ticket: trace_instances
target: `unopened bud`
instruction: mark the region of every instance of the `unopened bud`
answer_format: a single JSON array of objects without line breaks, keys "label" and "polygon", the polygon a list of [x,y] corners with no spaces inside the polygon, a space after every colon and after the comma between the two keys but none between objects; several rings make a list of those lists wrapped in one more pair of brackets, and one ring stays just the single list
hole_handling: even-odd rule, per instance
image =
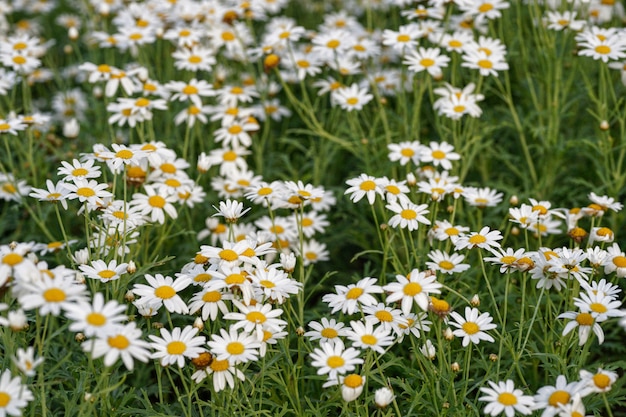
[{"label": "unopened bud", "polygon": [[263,62],[265,72],[268,72],[278,66],[280,62],[280,58],[278,55],[274,54],[270,54],[265,57],[264,62],[264,64]]},{"label": "unopened bud", "polygon": [[96,399],[94,395],[92,393],[86,392],[84,394],[84,401],[92,403],[94,403]]},{"label": "unopened bud", "polygon": [[86,338],[86,336],[81,332],[79,332],[75,334],[75,341],[81,343],[79,342],[83,342]]},{"label": "unopened bud", "polygon": [[454,207],[453,205],[449,205],[446,207],[446,211],[449,213],[453,213],[454,211]]},{"label": "unopened bud", "polygon": [[451,341],[454,339],[454,335],[452,330],[448,327],[443,331],[443,335],[444,337],[447,341]]},{"label": "unopened bud", "polygon": [[63,126],[63,134],[66,138],[70,138],[71,139],[76,138],[79,134],[80,130],[80,126],[78,122],[75,118],[70,119],[70,120],[65,122]]},{"label": "unopened bud", "polygon": [[412,172],[409,172],[406,177],[407,184],[409,187],[413,187],[417,184],[417,180],[415,176]]},{"label": "unopened bud", "polygon": [[607,120],[603,120],[600,124],[600,129],[604,131],[608,130],[610,126]]},{"label": "unopened bud", "polygon": [[106,3],[108,2],[100,2],[99,6],[98,7],[98,11],[100,15],[105,16],[105,17],[109,15],[110,11],[110,6]]},{"label": "unopened bud", "polygon": [[296,334],[300,337],[302,337],[304,335],[305,331],[303,327],[301,326],[299,326],[296,330]]},{"label": "unopened bud", "polygon": [[514,236],[518,236],[520,234],[520,230],[519,228],[514,226],[513,228],[512,226],[510,233]]},{"label": "unopened bud", "polygon": [[133,302],[135,299],[135,295],[132,290],[129,290],[125,293],[124,298],[126,302]]},{"label": "unopened bud", "polygon": [[381,223],[379,227],[381,231],[384,231],[388,229],[388,224],[384,223]]},{"label": "unopened bud", "polygon": [[493,362],[496,362],[498,359],[498,355],[494,353],[491,353],[489,356],[489,360]]},{"label": "unopened bud", "polygon": [[131,259],[128,263],[127,268],[127,273],[132,274],[133,274],[137,271],[137,267],[134,261],[132,260]]},{"label": "unopened bud", "polygon": [[451,370],[456,373],[457,371],[458,373],[461,369],[460,366],[458,362],[455,362],[451,364]]},{"label": "unopened bud", "polygon": [[63,48],[63,52],[67,55],[68,55],[72,54],[73,50],[73,49],[71,45],[65,45]]},{"label": "unopened bud", "polygon": [[204,322],[202,319],[202,317],[196,317],[195,321],[194,319],[193,327],[199,329],[197,330],[202,331],[204,328]]},{"label": "unopened bud", "polygon": [[11,251],[15,250],[18,244],[16,241],[12,241],[9,245],[9,248]]},{"label": "unopened bud", "polygon": [[509,200],[510,205],[515,206],[517,206],[519,204],[519,200],[517,196],[516,195],[512,195]]},{"label": "unopened bud", "polygon": [[431,195],[431,199],[434,201],[439,201],[440,197],[441,197],[440,193],[439,193],[435,191]]},{"label": "unopened bud", "polygon": [[159,322],[153,322],[152,325],[153,328],[159,330],[163,328],[164,327],[163,323]]},{"label": "unopened bud", "polygon": [[478,295],[479,294],[474,294],[474,295],[470,301],[470,305],[474,307],[476,307],[480,306],[480,299]]},{"label": "unopened bud", "polygon": [[75,279],[76,283],[81,284],[85,284],[86,280],[84,276],[81,272],[76,272]]},{"label": "unopened bud", "polygon": [[103,90],[102,87],[98,86],[94,86],[92,92],[93,96],[98,99],[102,98],[103,94]]},{"label": "unopened bud", "polygon": [[374,399],[375,403],[378,408],[385,408],[393,401],[395,397],[393,393],[388,387],[383,387],[376,390]]}]

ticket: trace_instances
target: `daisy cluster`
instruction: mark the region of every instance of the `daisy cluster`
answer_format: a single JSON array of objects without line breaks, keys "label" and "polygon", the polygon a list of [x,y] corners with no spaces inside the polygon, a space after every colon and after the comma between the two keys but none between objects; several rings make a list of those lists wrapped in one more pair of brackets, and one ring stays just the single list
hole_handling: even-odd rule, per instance
[{"label": "daisy cluster", "polygon": [[[599,345],[604,342],[603,325],[610,319],[626,329],[626,311],[622,306],[620,282],[626,274],[626,254],[615,241],[614,231],[601,224],[606,212],[620,212],[624,206],[612,197],[588,193],[588,206],[570,209],[553,207],[550,202],[533,199],[519,205],[516,197],[512,197],[508,215],[507,233],[514,237],[521,234],[533,239],[538,248],[504,246],[503,242],[508,241],[500,230],[482,226],[478,232],[452,219],[463,213],[463,205],[481,210],[497,206],[503,201],[503,194],[493,189],[463,186],[448,170],[461,158],[448,143],[401,142],[389,145],[389,160],[410,169],[406,179],[398,180],[364,174],[348,180],[345,193],[354,203],[364,200],[375,208],[374,215],[383,217],[378,221],[389,226],[381,245],[392,245],[391,262],[394,267],[412,265],[410,257],[403,257],[404,246],[425,235],[428,244],[419,267],[427,268],[421,272],[416,269],[406,275],[396,275],[396,282],[380,286],[376,278],[366,278],[355,284],[336,287],[336,293],[323,296],[333,311],[348,315],[360,313],[363,319],[350,322],[350,329],[334,319],[311,323],[313,330],[309,334],[323,343],[333,345],[328,335],[350,339],[353,349],[372,348],[382,355],[408,335],[424,340],[420,353],[434,361],[442,343],[428,333],[433,322],[441,319],[447,327],[446,338],[462,337],[462,347],[481,342],[496,343],[490,331],[499,328],[489,311],[481,312],[476,308],[482,303],[477,295],[464,297],[453,285],[463,285],[462,276],[472,271],[473,256],[478,250],[480,260],[497,268],[499,275],[524,274],[542,294],[546,290],[566,301],[561,307],[576,307],[575,311],[554,311],[544,320],[561,322],[560,331],[563,339],[577,328],[579,346],[590,345],[594,333]],[[532,414],[532,410],[543,410],[541,416],[567,415],[568,410],[585,410],[581,398],[592,392],[587,371],[580,370],[584,382],[570,384],[567,396],[546,398],[549,387],[542,387],[535,397],[524,396],[511,379],[480,390],[487,394],[479,399],[491,403],[483,410],[490,415]],[[318,374],[328,374],[329,385],[340,381],[336,375],[352,371],[362,360],[345,358],[345,365],[334,371],[332,356],[341,356],[338,350],[323,346],[312,355],[314,365],[319,367]],[[551,248],[541,244],[553,237],[566,235],[572,245]],[[469,304],[462,315],[452,309],[448,300],[460,298]],[[500,279],[495,275],[485,275],[487,288]],[[492,305],[501,324],[501,308],[495,301]],[[611,375],[611,381],[618,377],[616,373],[599,370],[602,375]],[[447,291],[445,299],[436,298]],[[393,244],[401,238],[402,245]],[[384,297],[383,303],[375,297]],[[440,205],[449,209],[439,210]]]}]

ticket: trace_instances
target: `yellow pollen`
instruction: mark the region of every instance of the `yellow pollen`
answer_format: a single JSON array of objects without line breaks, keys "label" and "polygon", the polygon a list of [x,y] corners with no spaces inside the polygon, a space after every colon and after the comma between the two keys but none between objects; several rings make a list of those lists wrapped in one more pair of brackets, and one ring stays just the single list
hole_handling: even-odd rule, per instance
[{"label": "yellow pollen", "polygon": [[348,387],[354,389],[359,387],[363,385],[363,379],[360,375],[356,374],[350,374],[344,378],[343,384]]},{"label": "yellow pollen", "polygon": [[176,293],[175,289],[168,285],[164,285],[155,289],[154,293],[156,297],[163,299],[169,299],[175,296],[177,294]]},{"label": "yellow pollen", "polygon": [[51,200],[55,200],[61,197],[61,194],[59,193],[51,193],[47,195],[46,198]]},{"label": "yellow pollen", "polygon": [[600,313],[606,313],[608,309],[607,308],[604,304],[600,303],[592,303],[591,302],[590,307],[593,312]]},{"label": "yellow pollen", "polygon": [[594,320],[591,314],[582,312],[584,313],[579,313],[576,318],[576,320],[580,326],[591,326],[594,324]]},{"label": "yellow pollen", "polygon": [[224,260],[230,262],[237,260],[239,256],[236,252],[230,249],[224,249],[219,252],[219,257]]},{"label": "yellow pollen", "polygon": [[230,91],[231,94],[239,95],[244,93],[244,91],[241,87],[235,86],[236,87],[232,87]]},{"label": "yellow pollen", "polygon": [[337,337],[338,336],[338,332],[333,328],[324,328],[320,333],[322,337],[329,339],[333,339]]},{"label": "yellow pollen", "polygon": [[135,101],[135,105],[138,107],[145,107],[149,105],[151,101],[145,98],[141,97]]},{"label": "yellow pollen", "polygon": [[371,191],[375,189],[376,187],[376,185],[374,181],[370,180],[366,180],[361,183],[359,188],[364,191]]},{"label": "yellow pollen", "polygon": [[127,169],[127,174],[129,178],[142,178],[146,176],[146,173],[141,167],[137,166],[129,166]]},{"label": "yellow pollen", "polygon": [[205,257],[199,253],[195,255],[194,259],[194,263],[199,264],[206,264],[204,263],[208,262],[209,258]]},{"label": "yellow pollen", "polygon": [[2,258],[2,263],[12,267],[22,262],[24,258],[20,255],[16,253],[9,253]]},{"label": "yellow pollen", "polygon": [[89,172],[87,169],[83,168],[77,168],[72,171],[72,175],[76,177],[80,177],[85,176],[90,173]]},{"label": "yellow pollen", "polygon": [[131,150],[125,149],[119,150],[121,151],[116,152],[115,156],[122,159],[126,160],[131,159],[134,155],[134,154]]},{"label": "yellow pollen", "polygon": [[359,298],[364,292],[363,288],[355,287],[353,288],[351,288],[346,294],[346,299],[351,299],[355,300]]},{"label": "yellow pollen", "polygon": [[384,322],[391,322],[393,321],[393,317],[391,313],[389,311],[385,310],[380,310],[375,313],[375,316],[379,321]]},{"label": "yellow pollen", "polygon": [[462,47],[463,43],[458,40],[453,40],[455,39],[448,41],[448,45],[453,48],[458,48]]},{"label": "yellow pollen", "polygon": [[235,285],[242,284],[246,281],[244,275],[237,273],[233,273],[235,274],[231,274],[225,278],[225,282],[230,285]]},{"label": "yellow pollen", "polygon": [[462,325],[462,329],[469,335],[477,334],[480,330],[479,326],[475,323],[473,322],[467,322]]},{"label": "yellow pollen", "polygon": [[0,126],[0,131],[6,131],[10,129],[11,128],[10,124],[6,123],[1,123]]},{"label": "yellow pollen", "polygon": [[232,32],[226,31],[221,34],[221,36],[222,40],[226,42],[230,42],[236,39],[235,35]]},{"label": "yellow pollen", "polygon": [[595,48],[595,50],[596,52],[603,55],[606,55],[611,53],[611,49],[609,46],[605,45],[600,45]]},{"label": "yellow pollen", "polygon": [[409,35],[405,34],[401,34],[397,36],[397,41],[405,43],[410,41],[411,40]]},{"label": "yellow pollen", "polygon": [[91,324],[90,325],[99,327],[105,325],[107,321],[106,316],[100,313],[96,312],[91,312],[93,313],[88,314],[86,318],[87,323]]},{"label": "yellow pollen", "polygon": [[345,360],[340,356],[332,355],[334,356],[329,356],[326,362],[329,367],[334,369],[337,368],[341,367],[345,364]]},{"label": "yellow pollen", "polygon": [[536,205],[532,207],[532,211],[536,211],[539,212],[539,215],[544,215],[548,213],[548,211],[546,207],[542,205]]},{"label": "yellow pollen", "polygon": [[202,296],[202,300],[206,303],[215,303],[221,300],[222,298],[221,293],[218,291],[208,291]]},{"label": "yellow pollen", "polygon": [[335,49],[339,47],[340,43],[340,41],[334,39],[327,42],[326,46],[331,49]]},{"label": "yellow pollen", "polygon": [[181,185],[180,181],[176,180],[178,179],[171,178],[166,180],[165,181],[164,183],[168,186],[174,188],[180,187]]},{"label": "yellow pollen", "polygon": [[607,388],[611,385],[611,380],[609,376],[605,374],[601,373],[600,373],[593,375],[593,381],[596,386],[597,387],[603,390]]},{"label": "yellow pollen", "polygon": [[222,372],[227,371],[230,365],[228,359],[224,359],[226,360],[213,360],[209,366],[214,372]]},{"label": "yellow pollen", "polygon": [[83,197],[87,197],[87,198],[95,196],[96,194],[94,190],[90,188],[86,187],[82,187],[77,189],[76,194]]},{"label": "yellow pollen", "polygon": [[186,85],[183,89],[182,92],[187,95],[193,95],[198,93],[198,89],[194,86],[190,85]]},{"label": "yellow pollen", "polygon": [[27,48],[27,44],[23,42],[18,42],[13,45],[13,50],[22,50]]},{"label": "yellow pollen", "polygon": [[499,260],[504,264],[509,265],[517,261],[517,258],[514,256],[504,256]]},{"label": "yellow pollen", "polygon": [[485,3],[480,6],[479,5],[478,11],[481,13],[486,13],[494,8],[494,6],[490,3]]},{"label": "yellow pollen", "polygon": [[442,260],[444,261],[440,261],[438,265],[443,269],[447,270],[451,270],[454,269],[455,264],[451,262],[446,260]]},{"label": "yellow pollen", "polygon": [[200,273],[195,276],[194,279],[195,282],[200,282],[202,283],[210,281],[212,278],[212,276],[210,274],[206,273]]},{"label": "yellow pollen", "polygon": [[613,258],[612,261],[615,266],[619,268],[625,268],[626,266],[626,257],[618,255]]},{"label": "yellow pollen", "polygon": [[385,187],[385,190],[391,194],[396,195],[401,194],[401,192],[399,188],[397,186],[393,185],[389,185]]},{"label": "yellow pollen", "polygon": [[300,68],[309,68],[310,66],[310,65],[309,61],[305,60],[298,60],[296,63],[296,65]]},{"label": "yellow pollen", "polygon": [[457,113],[463,113],[466,109],[466,107],[462,105],[457,105],[453,107],[453,111]]},{"label": "yellow pollen", "polygon": [[354,50],[358,52],[365,52],[366,50],[366,49],[363,45],[359,44],[355,44],[353,47]]},{"label": "yellow pollen", "polygon": [[477,64],[478,64],[479,67],[485,69],[489,69],[493,68],[493,63],[489,60],[479,60]]},{"label": "yellow pollen", "polygon": [[413,210],[409,209],[405,209],[401,211],[400,215],[403,219],[412,220],[416,218],[417,217],[417,213]]},{"label": "yellow pollen", "polygon": [[154,144],[148,143],[147,143],[141,147],[141,150],[149,152],[153,152],[157,150],[157,148]]},{"label": "yellow pollen", "polygon": [[479,234],[478,234],[471,236],[468,241],[472,244],[475,245],[481,244],[486,242],[487,240],[485,237]]},{"label": "yellow pollen", "polygon": [[262,287],[271,289],[272,288],[273,288],[277,285],[273,282],[268,280],[261,280],[259,283]]},{"label": "yellow pollen", "polygon": [[153,207],[158,208],[162,208],[166,205],[166,201],[163,197],[156,195],[148,197],[148,204]]},{"label": "yellow pollen", "polygon": [[115,271],[111,270],[102,270],[97,273],[97,275],[104,279],[109,279],[116,275]]},{"label": "yellow pollen", "polygon": [[271,226],[270,231],[275,234],[280,234],[284,233],[284,229],[283,227],[279,225],[276,225],[272,227]]},{"label": "yellow pollen", "polygon": [[480,47],[479,49],[478,47],[478,51],[485,53],[487,56],[491,56],[492,55],[492,51],[488,48],[484,47]]},{"label": "yellow pollen", "polygon": [[143,35],[140,33],[137,32],[132,34],[129,37],[130,39],[135,41],[139,40],[143,38]]},{"label": "yellow pollen", "polygon": [[122,350],[126,349],[130,345],[130,341],[123,335],[117,334],[119,335],[108,337],[107,341],[110,347],[120,350]]},{"label": "yellow pollen", "polygon": [[51,288],[46,290],[43,294],[43,298],[48,302],[56,303],[64,301],[66,298],[66,294],[62,289],[56,288]]},{"label": "yellow pollen", "polygon": [[508,392],[504,392],[498,395],[498,402],[506,406],[512,406],[516,404],[517,404],[517,397],[513,394]]},{"label": "yellow pollen", "polygon": [[436,62],[432,59],[428,58],[424,58],[420,60],[420,65],[422,65],[424,67],[429,67],[434,65],[435,63]]},{"label": "yellow pollen", "polygon": [[446,153],[440,150],[434,150],[431,155],[432,155],[433,158],[438,160],[443,159],[445,159],[446,155]]},{"label": "yellow pollen", "polygon": [[403,288],[403,293],[408,296],[416,296],[416,295],[421,293],[422,292],[422,288],[420,284],[415,282],[408,282]]},{"label": "yellow pollen", "polygon": [[[306,252],[305,255],[306,258],[311,261],[315,261],[318,257],[316,253],[314,252]],[[283,244],[280,245],[284,248],[286,246]]]},{"label": "yellow pollen", "polygon": [[351,97],[346,100],[347,104],[354,106],[354,105],[358,104],[359,101],[358,98],[354,97]]},{"label": "yellow pollen", "polygon": [[252,311],[246,315],[246,319],[251,322],[258,324],[264,323],[267,319],[265,315],[262,313],[258,311]]},{"label": "yellow pollen", "polygon": [[301,222],[301,225],[304,227],[309,227],[313,225],[314,223],[312,219],[308,218],[303,218]]},{"label": "yellow pollen", "polygon": [[245,349],[244,345],[240,342],[234,341],[227,344],[226,351],[231,355],[241,355],[245,350]]},{"label": "yellow pollen", "polygon": [[200,56],[196,55],[192,55],[188,57],[188,62],[194,64],[198,64],[202,62],[202,58]]},{"label": "yellow pollen", "polygon": [[187,347],[186,346],[184,342],[180,341],[173,341],[169,343],[168,342],[167,349],[168,354],[173,355],[182,355],[185,351]]},{"label": "yellow pollen", "polygon": [[183,29],[179,31],[179,36],[182,37],[186,37],[190,35],[191,33],[192,32],[186,29]]},{"label": "yellow pollen", "polygon": [[168,163],[161,164],[160,170],[167,174],[172,174],[176,173],[177,169],[174,164]]},{"label": "yellow pollen", "polygon": [[596,232],[597,235],[600,236],[604,237],[609,236],[613,236],[613,234],[612,230],[606,227],[600,227]]},{"label": "yellow pollen", "polygon": [[240,125],[234,125],[228,128],[228,132],[235,135],[240,133],[244,130],[243,129]]},{"label": "yellow pollen", "polygon": [[449,236],[455,236],[460,234],[458,233],[460,233],[458,229],[454,227],[451,227],[444,230],[444,232]]},{"label": "yellow pollen", "polygon": [[12,60],[15,64],[22,65],[26,63],[26,59],[22,56],[21,55],[17,55],[13,57]]},{"label": "yellow pollen", "polygon": [[378,341],[378,340],[375,336],[370,334],[366,334],[366,335],[361,336],[361,340],[364,344],[369,345],[375,345]]},{"label": "yellow pollen", "polygon": [[559,404],[564,405],[568,403],[570,399],[570,394],[566,391],[562,390],[558,390],[553,392],[550,396],[548,400],[548,404],[553,407],[557,408]]},{"label": "yellow pollen", "polygon": [[111,68],[109,65],[105,64],[102,64],[97,67],[98,72],[105,73],[109,73],[111,72]]},{"label": "yellow pollen", "polygon": [[63,242],[55,241],[56,242],[51,242],[47,244],[47,248],[50,249],[57,249],[62,247],[63,246]]}]

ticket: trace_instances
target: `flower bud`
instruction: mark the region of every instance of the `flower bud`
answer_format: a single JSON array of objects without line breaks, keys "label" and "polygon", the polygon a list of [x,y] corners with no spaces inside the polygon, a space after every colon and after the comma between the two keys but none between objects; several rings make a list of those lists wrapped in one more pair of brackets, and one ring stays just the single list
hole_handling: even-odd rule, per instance
[{"label": "flower bud", "polygon": [[455,362],[451,364],[451,370],[456,373],[457,371],[458,373],[461,369],[460,366],[458,362]]},{"label": "flower bud", "polygon": [[609,124],[607,120],[603,120],[602,122],[601,120],[600,126],[599,126],[601,130],[605,131],[609,129]]},{"label": "flower bud", "polygon": [[205,153],[206,152],[202,152],[198,157],[197,166],[197,171],[201,173],[205,173],[210,169],[211,165],[210,161],[208,157]]},{"label": "flower bud", "polygon": [[392,390],[386,387],[381,387],[375,391],[374,399],[375,403],[378,408],[383,408],[387,407],[390,403],[394,401],[395,397]]},{"label": "flower bud", "polygon": [[491,353],[489,356],[489,360],[493,362],[496,362],[498,359],[498,355],[494,353]]},{"label": "flower bud", "polygon": [[132,274],[133,274],[137,271],[137,267],[134,261],[132,260],[131,259],[128,263],[127,268],[127,273]]},{"label": "flower bud", "polygon": [[302,326],[298,326],[296,330],[296,334],[300,337],[302,337],[305,333],[305,331],[303,327]]},{"label": "flower bud", "polygon": [[75,334],[75,341],[80,343],[87,339],[84,333],[80,332],[79,332]]},{"label": "flower bud", "polygon": [[133,302],[135,299],[135,295],[132,290],[129,290],[125,293],[124,298],[126,302]]},{"label": "flower bud", "polygon": [[434,360],[436,356],[436,350],[434,346],[430,340],[427,340],[425,344],[420,348],[420,352],[426,357],[431,360]]},{"label": "flower bud", "polygon": [[76,27],[73,26],[68,29],[68,35],[69,39],[74,41],[78,39],[79,35],[79,33]]},{"label": "flower bud", "polygon": [[412,172],[409,172],[406,177],[407,184],[409,187],[413,187],[416,186],[417,182],[417,180],[415,176]]},{"label": "flower bud", "polygon": [[202,317],[196,317],[195,321],[194,319],[193,327],[199,329],[197,330],[202,331],[204,328],[204,322],[202,319]]},{"label": "flower bud", "polygon": [[444,337],[447,341],[451,341],[454,339],[454,335],[452,330],[448,327],[443,332]]},{"label": "flower bud", "polygon": [[15,332],[25,330],[28,328],[27,318],[23,310],[19,309],[14,311],[9,311],[7,317],[9,328]]},{"label": "flower bud", "polygon": [[263,62],[265,72],[268,72],[278,66],[280,62],[280,58],[278,55],[274,54],[270,54],[265,57],[264,62],[264,64]]},{"label": "flower bud", "polygon": [[474,295],[470,301],[470,305],[474,307],[476,307],[480,306],[480,299],[478,295],[479,294],[474,294]]},{"label": "flower bud", "polygon": [[519,200],[517,196],[516,195],[512,195],[510,198],[509,202],[511,206],[517,206],[519,204]]},{"label": "flower bud", "polygon": [[65,122],[63,126],[63,135],[67,138],[71,139],[76,138],[79,134],[80,130],[80,126],[78,122],[75,118],[73,118],[68,121]]}]

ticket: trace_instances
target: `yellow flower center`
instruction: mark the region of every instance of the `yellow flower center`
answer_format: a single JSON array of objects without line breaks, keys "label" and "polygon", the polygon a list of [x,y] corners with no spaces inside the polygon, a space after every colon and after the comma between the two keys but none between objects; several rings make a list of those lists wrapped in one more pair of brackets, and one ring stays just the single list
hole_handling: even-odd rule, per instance
[{"label": "yellow flower center", "polygon": [[475,323],[473,322],[467,322],[462,325],[462,329],[469,335],[477,334],[480,330],[479,326]]},{"label": "yellow flower center", "polygon": [[479,60],[478,63],[477,63],[479,67],[485,69],[489,69],[493,68],[493,64],[490,60],[482,59],[483,60]]},{"label": "yellow flower center", "polygon": [[432,59],[428,58],[424,58],[420,60],[420,64],[424,67],[429,67],[434,65],[435,63],[436,62]]},{"label": "yellow flower center", "polygon": [[13,57],[12,60],[15,64],[22,65],[26,63],[26,59],[22,56],[21,55],[17,55]]},{"label": "yellow flower center", "polygon": [[458,229],[454,227],[451,227],[444,230],[444,232],[449,236],[455,236],[460,234],[458,233],[460,233]]},{"label": "yellow flower center", "polygon": [[345,364],[345,360],[340,356],[334,355],[333,356],[329,356],[327,360],[327,365],[331,368],[335,369],[341,367]]},{"label": "yellow flower center", "polygon": [[124,350],[125,349],[130,345],[130,341],[123,335],[117,334],[119,335],[108,337],[107,341],[110,347],[120,350]]},{"label": "yellow flower center", "polygon": [[393,316],[389,311],[385,310],[380,310],[375,313],[375,316],[379,321],[384,322],[392,322],[393,320]]},{"label": "yellow flower center", "polygon": [[556,408],[560,404],[564,405],[568,403],[570,399],[570,395],[567,391],[559,390],[558,390],[553,392],[550,396],[548,400],[548,404],[551,406]]},{"label": "yellow flower center", "polygon": [[579,313],[576,318],[576,320],[580,326],[591,326],[594,324],[594,320],[591,314],[584,312],[583,313]]},{"label": "yellow flower center", "polygon": [[221,300],[222,296],[220,292],[218,291],[208,291],[203,295],[202,300],[206,303],[215,303]]},{"label": "yellow flower center", "polygon": [[182,90],[183,94],[188,95],[193,95],[198,93],[198,89],[194,86],[190,85],[186,85]]},{"label": "yellow flower center", "polygon": [[361,336],[361,340],[363,344],[368,345],[375,345],[378,341],[378,340],[375,336],[370,334],[366,334],[366,335]]},{"label": "yellow flower center", "polygon": [[458,40],[453,40],[455,39],[448,41],[448,45],[453,48],[458,48],[462,47],[463,43]]},{"label": "yellow flower center", "polygon": [[401,34],[397,36],[397,41],[405,43],[410,41],[410,36],[406,34]]},{"label": "yellow flower center", "polygon": [[174,288],[168,285],[164,285],[155,289],[154,293],[156,297],[163,299],[169,299],[175,296],[176,292]]},{"label": "yellow flower center", "polygon": [[270,232],[271,232],[275,234],[280,234],[284,233],[284,229],[283,227],[279,225],[276,225],[270,228]]},{"label": "yellow flower center", "polygon": [[332,339],[337,337],[338,336],[338,332],[333,328],[324,328],[320,333],[322,337],[329,339]]},{"label": "yellow flower center", "polygon": [[151,101],[145,98],[141,97],[142,98],[138,98],[135,102],[135,105],[138,107],[145,107],[149,105]]},{"label": "yellow flower center", "polygon": [[172,174],[176,173],[177,169],[175,165],[170,163],[162,163],[160,167],[161,171],[162,171],[167,174]]},{"label": "yellow flower center", "polygon": [[609,46],[605,45],[600,45],[596,47],[595,50],[598,54],[606,55],[611,53],[611,49]]},{"label": "yellow flower center", "polygon": [[484,243],[488,240],[483,236],[479,234],[477,234],[472,236],[468,239],[468,240],[470,244],[476,245]]},{"label": "yellow flower center", "polygon": [[132,151],[127,149],[122,149],[115,154],[116,157],[127,160],[132,158],[134,155]]},{"label": "yellow flower center", "polygon": [[163,197],[156,195],[148,197],[148,204],[153,207],[158,208],[162,208],[166,205],[166,201]]},{"label": "yellow flower center", "polygon": [[235,35],[232,32],[226,31],[221,34],[221,36],[222,40],[226,42],[230,42],[236,39]]},{"label": "yellow flower center", "polygon": [[235,135],[240,133],[244,130],[243,129],[240,125],[234,125],[228,128],[228,132]]},{"label": "yellow flower center", "polygon": [[137,32],[132,34],[129,37],[129,39],[135,41],[139,40],[143,38],[143,35],[140,33]]},{"label": "yellow flower center", "polygon": [[346,299],[358,299],[364,292],[363,288],[355,287],[353,288],[351,288],[346,294]]},{"label": "yellow flower center", "polygon": [[331,49],[335,49],[340,46],[340,41],[335,39],[334,39],[327,42],[326,46]]},{"label": "yellow flower center", "polygon": [[613,257],[612,261],[616,267],[621,268],[622,268],[626,267],[626,257],[620,255]]},{"label": "yellow flower center", "polygon": [[498,395],[498,402],[506,406],[512,406],[516,404],[517,404],[517,397],[511,393],[505,392]]},{"label": "yellow flower center", "polygon": [[590,307],[593,312],[600,313],[606,313],[608,309],[607,308],[604,304],[595,302],[597,303],[592,303],[591,302]]},{"label": "yellow flower center", "polygon": [[93,313],[88,314],[86,318],[87,323],[91,324],[90,325],[99,327],[104,325],[107,321],[106,316],[100,313],[95,312],[91,312]]},{"label": "yellow flower center", "polygon": [[97,67],[97,71],[103,73],[109,73],[111,72],[111,68],[109,65],[105,64],[101,64]]},{"label": "yellow flower center", "polygon": [[414,296],[421,293],[422,292],[422,288],[420,284],[415,282],[408,282],[403,288],[403,293],[408,296]]},{"label": "yellow flower center", "polygon": [[438,160],[443,159],[445,159],[446,155],[446,153],[440,150],[434,150],[431,155],[432,155],[433,158]]},{"label": "yellow flower center", "polygon": [[225,282],[230,285],[234,285],[241,284],[245,282],[245,278],[244,275],[237,273],[233,273],[235,274],[231,274],[225,278]]},{"label": "yellow flower center", "polygon": [[167,349],[168,354],[173,355],[179,355],[183,354],[186,350],[186,346],[184,342],[180,341],[173,341],[169,343],[168,342]]},{"label": "yellow flower center", "polygon": [[0,126],[0,131],[5,131],[9,130],[11,126],[9,125],[11,124],[5,123],[1,123]]},{"label": "yellow flower center", "polygon": [[409,209],[405,209],[401,211],[400,216],[403,218],[408,220],[412,220],[416,218],[417,217],[417,213],[413,210]]},{"label": "yellow flower center", "polygon": [[106,269],[108,270],[103,270],[98,272],[97,275],[104,279],[109,279],[116,275],[115,271]]},{"label": "yellow flower center", "polygon": [[77,189],[76,194],[83,197],[87,197],[87,198],[95,196],[95,192],[93,189],[86,187],[82,187]]},{"label": "yellow flower center", "polygon": [[454,269],[455,264],[447,260],[441,260],[438,265],[443,269],[447,270],[451,270]]},{"label": "yellow flower center", "polygon": [[65,293],[62,289],[56,288],[51,288],[46,290],[43,294],[43,298],[48,302],[56,303],[64,301],[66,299],[66,295]]},{"label": "yellow flower center", "polygon": [[494,6],[490,3],[485,3],[480,6],[479,5],[478,11],[481,13],[486,13],[494,8]]},{"label": "yellow flower center", "polygon": [[345,386],[355,389],[363,385],[363,378],[359,375],[355,374],[351,374],[345,377],[343,382]]},{"label": "yellow flower center", "polygon": [[355,105],[358,104],[359,101],[358,98],[354,97],[351,97],[346,100],[347,104],[351,105]]},{"label": "yellow flower center", "polygon": [[457,105],[453,107],[453,111],[457,113],[463,113],[466,109],[466,107],[462,105]]},{"label": "yellow flower center", "polygon": [[262,313],[258,311],[252,311],[246,315],[246,319],[251,322],[258,324],[264,323],[267,319],[265,315]]},{"label": "yellow flower center", "polygon": [[270,288],[270,289],[275,287],[277,285],[273,282],[268,280],[262,280],[258,283],[265,288]]},{"label": "yellow flower center", "polygon": [[22,262],[24,258],[20,255],[16,253],[9,253],[2,258],[2,263],[3,263],[12,267]]},{"label": "yellow flower center", "polygon": [[226,358],[225,360],[213,360],[213,362],[211,362],[210,367],[213,371],[214,372],[223,372],[229,369],[229,362]]},{"label": "yellow flower center", "polygon": [[601,373],[599,373],[594,375],[592,379],[595,385],[599,388],[603,390],[607,388],[611,385],[611,380],[609,376],[605,374]]},{"label": "yellow flower center", "polygon": [[245,346],[240,342],[234,341],[227,344],[226,350],[229,354],[234,355],[241,355],[245,350]]}]

